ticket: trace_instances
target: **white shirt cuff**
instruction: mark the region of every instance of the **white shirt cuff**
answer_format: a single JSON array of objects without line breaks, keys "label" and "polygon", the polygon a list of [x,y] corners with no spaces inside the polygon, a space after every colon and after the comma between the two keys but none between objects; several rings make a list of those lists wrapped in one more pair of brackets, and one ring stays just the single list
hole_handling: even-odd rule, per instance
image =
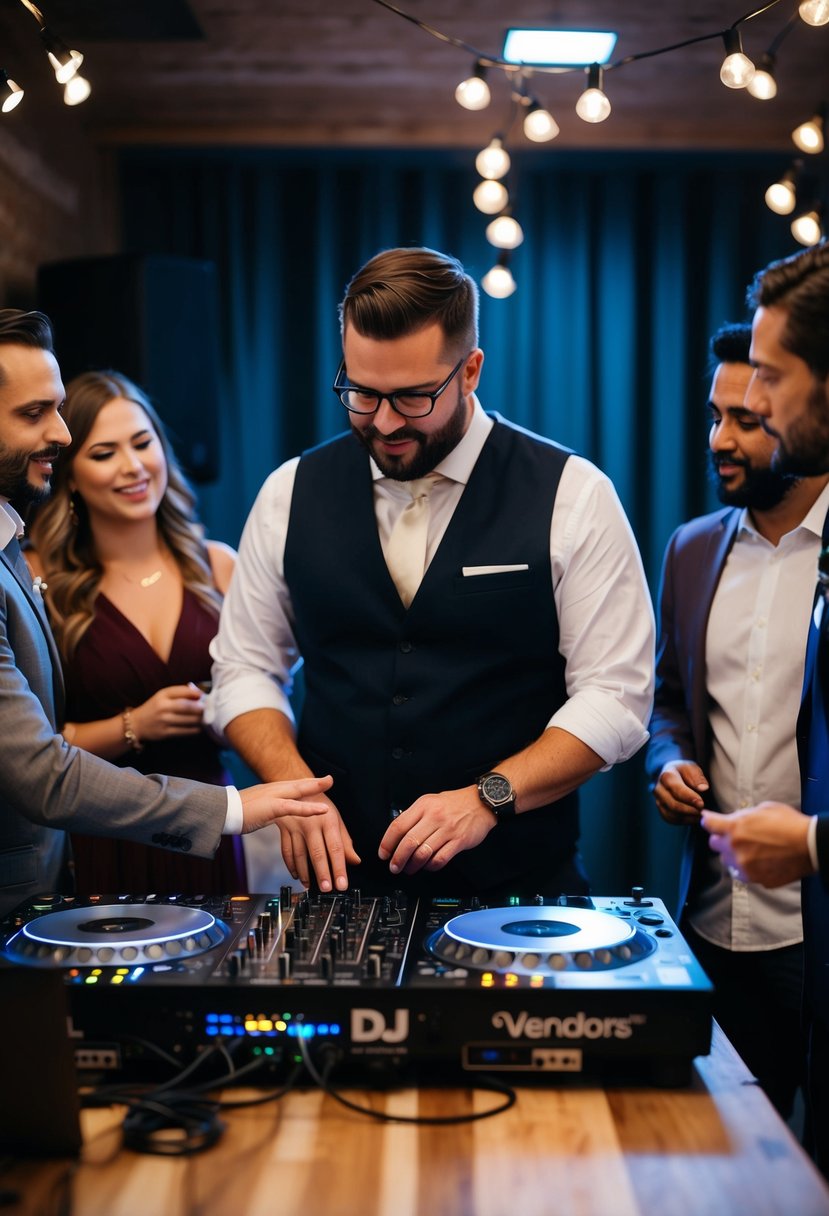
[{"label": "white shirt cuff", "polygon": [[244,817],[241,796],[238,790],[232,786],[226,787],[228,806],[222,835],[241,835],[244,827]]},{"label": "white shirt cuff", "polygon": [[817,847],[817,816],[811,816],[809,822],[807,829],[807,845],[812,866],[813,871],[817,872],[819,868],[819,863]]}]

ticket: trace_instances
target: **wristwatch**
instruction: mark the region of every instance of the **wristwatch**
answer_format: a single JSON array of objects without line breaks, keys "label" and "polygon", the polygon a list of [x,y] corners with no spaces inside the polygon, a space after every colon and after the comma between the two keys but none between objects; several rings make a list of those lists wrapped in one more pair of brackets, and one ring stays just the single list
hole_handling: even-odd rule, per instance
[{"label": "wristwatch", "polygon": [[515,815],[515,807],[516,797],[514,789],[508,778],[499,772],[487,772],[479,780],[477,786],[479,796],[484,805],[488,807],[495,815],[498,823]]}]

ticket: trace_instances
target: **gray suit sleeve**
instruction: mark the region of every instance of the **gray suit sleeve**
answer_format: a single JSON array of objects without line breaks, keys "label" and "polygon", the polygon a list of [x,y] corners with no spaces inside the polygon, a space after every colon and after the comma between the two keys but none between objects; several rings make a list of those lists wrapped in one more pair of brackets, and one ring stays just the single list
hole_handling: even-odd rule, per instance
[{"label": "gray suit sleeve", "polygon": [[5,836],[15,834],[12,824],[15,814],[42,826],[102,835],[112,835],[209,858],[217,848],[226,817],[227,799],[225,788],[162,776],[144,776],[130,769],[121,769],[68,744],[54,730],[40,702],[17,663],[12,642],[4,627],[0,641],[0,846]]}]

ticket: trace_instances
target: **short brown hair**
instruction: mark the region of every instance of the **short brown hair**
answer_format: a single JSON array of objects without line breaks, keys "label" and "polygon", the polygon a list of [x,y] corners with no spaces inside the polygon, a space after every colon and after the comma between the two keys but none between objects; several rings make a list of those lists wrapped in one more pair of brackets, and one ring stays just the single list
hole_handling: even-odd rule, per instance
[{"label": "short brown hair", "polygon": [[473,350],[478,344],[478,293],[476,285],[456,258],[425,247],[405,247],[386,250],[374,256],[354,276],[348,285],[339,312],[342,332],[349,324],[363,336],[382,340],[406,336],[436,322],[442,327],[448,347],[452,350]]},{"label": "short brown hair", "polygon": [[[17,309],[0,309],[0,345],[23,345],[40,349],[53,353],[53,339],[51,323],[44,313],[36,311],[25,311]],[[6,376],[0,363],[0,387],[5,383]]]},{"label": "short brown hair", "polygon": [[777,306],[786,311],[788,318],[780,341],[784,348],[803,360],[816,378],[825,378],[829,373],[829,243],[823,241],[818,245],[772,263],[756,275],[749,289],[748,302],[753,308]]}]

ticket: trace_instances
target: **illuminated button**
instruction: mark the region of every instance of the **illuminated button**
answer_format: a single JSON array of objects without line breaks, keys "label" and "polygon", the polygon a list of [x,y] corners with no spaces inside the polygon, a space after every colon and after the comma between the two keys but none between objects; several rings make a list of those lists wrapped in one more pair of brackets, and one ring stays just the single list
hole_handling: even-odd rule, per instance
[{"label": "illuminated button", "polygon": [[490,972],[484,972],[481,977],[481,987],[492,987],[494,984],[494,975]]},{"label": "illuminated button", "polygon": [[112,976],[110,982],[117,985],[122,983],[124,979],[124,975],[117,973]]}]

